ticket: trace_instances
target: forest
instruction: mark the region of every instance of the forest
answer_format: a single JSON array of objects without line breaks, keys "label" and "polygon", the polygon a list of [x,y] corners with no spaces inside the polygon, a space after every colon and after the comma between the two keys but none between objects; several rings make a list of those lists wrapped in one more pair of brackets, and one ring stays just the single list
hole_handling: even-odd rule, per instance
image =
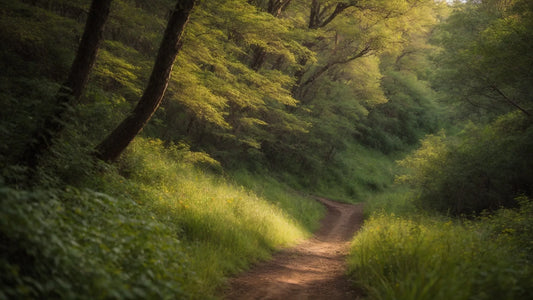
[{"label": "forest", "polygon": [[361,299],[533,299],[533,0],[0,0],[0,239],[0,299],[222,299],[228,279],[313,235],[327,211],[314,197],[322,197],[345,203],[364,203],[364,225],[351,239],[344,272]]}]

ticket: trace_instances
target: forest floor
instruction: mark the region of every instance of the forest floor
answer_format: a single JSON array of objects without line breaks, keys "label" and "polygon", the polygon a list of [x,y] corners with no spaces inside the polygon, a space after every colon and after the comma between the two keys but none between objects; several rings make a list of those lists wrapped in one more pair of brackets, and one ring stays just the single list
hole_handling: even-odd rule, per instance
[{"label": "forest floor", "polygon": [[323,219],[319,231],[311,238],[292,248],[286,249],[274,254],[271,260],[257,264],[248,271],[230,280],[228,289],[223,292],[224,299],[322,299],[333,300],[361,298],[361,292],[354,289],[346,274],[346,264],[345,259],[349,250],[350,240],[363,223],[363,204],[354,205],[336,202],[321,198],[317,199],[327,207],[327,214]]}]

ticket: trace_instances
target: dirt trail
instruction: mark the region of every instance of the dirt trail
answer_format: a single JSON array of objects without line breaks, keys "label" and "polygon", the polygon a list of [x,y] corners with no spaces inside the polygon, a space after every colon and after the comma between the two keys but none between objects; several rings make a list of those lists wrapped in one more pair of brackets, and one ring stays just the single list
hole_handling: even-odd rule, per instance
[{"label": "dirt trail", "polygon": [[360,293],[354,289],[345,274],[345,257],[348,253],[350,240],[355,232],[359,229],[363,221],[363,204],[353,205],[340,203],[321,198],[317,199],[327,207],[327,213],[322,222],[320,230],[310,239],[293,248],[283,250],[274,255],[272,260],[258,264],[249,271],[229,281],[229,287],[224,294],[225,299],[324,299],[330,300],[343,299],[358,299]]}]

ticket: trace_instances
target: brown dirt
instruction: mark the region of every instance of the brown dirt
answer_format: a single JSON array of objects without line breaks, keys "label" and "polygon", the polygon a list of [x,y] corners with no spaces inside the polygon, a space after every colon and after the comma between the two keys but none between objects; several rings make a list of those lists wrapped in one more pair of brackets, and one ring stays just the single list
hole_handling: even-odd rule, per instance
[{"label": "brown dirt", "polygon": [[321,227],[314,237],[307,240],[295,247],[283,250],[275,254],[272,260],[257,264],[249,271],[229,280],[229,288],[223,292],[224,299],[325,299],[329,300],[346,299],[356,299],[360,298],[361,293],[353,288],[351,283],[345,275],[346,266],[345,258],[349,250],[349,243],[355,232],[361,227],[363,220],[363,208],[362,204],[355,205],[340,203],[321,198],[316,198],[327,207],[327,213],[322,222]]}]

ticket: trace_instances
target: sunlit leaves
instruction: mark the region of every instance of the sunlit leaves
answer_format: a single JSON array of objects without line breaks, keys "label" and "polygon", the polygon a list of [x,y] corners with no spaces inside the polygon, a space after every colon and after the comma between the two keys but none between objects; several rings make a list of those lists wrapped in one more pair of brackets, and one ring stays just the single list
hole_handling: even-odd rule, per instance
[{"label": "sunlit leaves", "polygon": [[291,95],[293,79],[290,75],[280,70],[264,68],[256,71],[249,66],[249,59],[254,47],[261,47],[268,55],[276,58],[284,68],[290,68],[296,59],[292,51],[303,52],[301,45],[288,38],[289,30],[288,23],[258,9],[245,1],[229,0],[214,4],[208,1],[202,4],[193,15],[182,50],[176,64],[181,69],[175,73],[170,89],[172,95],[170,99],[179,101],[189,114],[201,122],[206,122],[216,126],[213,133],[220,137],[256,148],[260,148],[261,140],[268,138],[269,134],[264,130],[274,124],[270,122],[275,114],[286,113],[271,106],[295,106],[298,102]]},{"label": "sunlit leaves", "polygon": [[99,63],[93,72],[94,79],[99,81],[103,88],[110,90],[117,90],[121,88],[125,88],[124,92],[134,97],[139,97],[142,91],[139,87],[138,76],[135,74],[139,68],[129,63],[125,60],[112,54],[113,53],[103,50],[99,54]]}]

